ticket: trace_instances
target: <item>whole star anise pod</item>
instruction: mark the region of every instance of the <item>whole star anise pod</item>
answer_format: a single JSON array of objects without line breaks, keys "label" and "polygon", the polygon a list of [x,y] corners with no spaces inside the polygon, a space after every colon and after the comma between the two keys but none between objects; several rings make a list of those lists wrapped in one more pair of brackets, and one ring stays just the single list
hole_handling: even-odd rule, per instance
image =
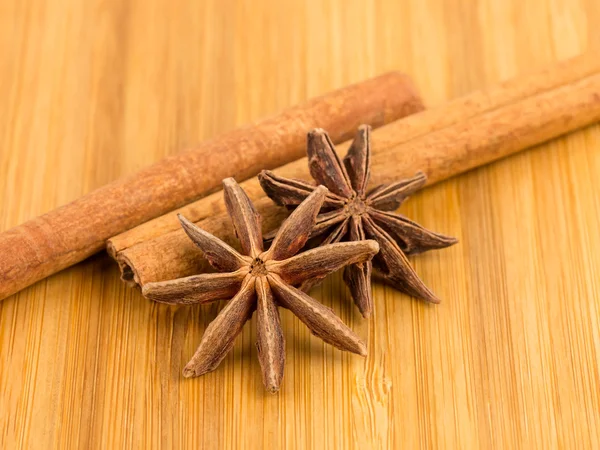
[{"label": "whole star anise pod", "polygon": [[[426,176],[421,172],[412,178],[378,186],[367,192],[370,173],[370,126],[362,125],[359,129],[342,164],[327,133],[319,128],[308,133],[307,149],[310,173],[318,185],[325,185],[329,191],[310,237],[326,235],[321,244],[326,245],[344,240],[361,241],[366,237],[376,240],[381,247],[373,262],[384,280],[395,288],[412,296],[436,303],[440,301],[419,278],[407,259],[407,255],[450,246],[458,241],[454,238],[432,232],[399,214],[390,211],[396,210],[401,203],[425,184]],[[293,207],[299,204],[318,187],[307,182],[280,177],[269,171],[263,171],[259,176],[260,183],[266,194],[278,204]],[[347,266],[344,272],[344,279],[352,294],[354,301],[365,318],[372,313],[373,304],[371,288],[372,262],[366,261]],[[299,287],[305,291],[314,284],[314,280],[309,280]]]},{"label": "whole star anise pod", "polygon": [[244,254],[240,253],[216,237],[204,231],[183,217],[179,216],[182,226],[189,237],[202,251],[210,263],[219,273],[202,274],[169,281],[147,283],[142,290],[146,297],[159,302],[174,304],[205,303],[225,299],[231,299],[207,328],[198,349],[183,371],[185,377],[199,376],[215,369],[233,346],[236,336],[257,309],[257,349],[265,386],[272,392],[279,390],[284,368],[284,342],[277,305],[289,309],[317,336],[338,348],[362,355],[366,355],[366,346],[356,334],[350,329],[329,309],[295,287],[308,279],[318,279],[349,264],[366,263],[380,250],[377,242],[370,240],[328,245],[295,255],[305,245],[328,190],[324,187],[315,188],[283,223],[268,250],[264,251],[260,217],[243,189],[230,177],[223,181],[225,202]]}]

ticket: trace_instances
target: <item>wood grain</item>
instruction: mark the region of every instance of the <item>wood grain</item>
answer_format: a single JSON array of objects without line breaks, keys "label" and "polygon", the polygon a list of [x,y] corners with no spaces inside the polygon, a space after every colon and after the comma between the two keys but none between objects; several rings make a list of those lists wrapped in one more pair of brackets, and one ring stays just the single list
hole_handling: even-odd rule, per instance
[{"label": "wood grain", "polygon": [[[600,446],[600,252],[600,126],[595,126],[437,185],[410,200],[402,211],[423,225],[461,238],[458,246],[412,259],[423,280],[444,300],[438,307],[421,304],[377,283],[374,288],[375,314],[370,321],[361,320],[338,274],[313,292],[370,344],[367,359],[345,354],[318,341],[289,312],[281,312],[287,346],[287,364],[281,393],[274,397],[263,390],[255,346],[255,319],[245,328],[234,349],[217,371],[195,380],[183,380],[181,371],[219,307],[176,308],[150,303],[120,282],[117,267],[103,254],[34,285],[0,304],[0,448],[400,448],[596,448]],[[533,68],[599,46],[600,6],[596,0],[518,0],[286,1],[58,1],[6,0],[0,3],[0,229],[5,230],[187,146],[323,92],[396,68],[411,74],[432,106]]]}]

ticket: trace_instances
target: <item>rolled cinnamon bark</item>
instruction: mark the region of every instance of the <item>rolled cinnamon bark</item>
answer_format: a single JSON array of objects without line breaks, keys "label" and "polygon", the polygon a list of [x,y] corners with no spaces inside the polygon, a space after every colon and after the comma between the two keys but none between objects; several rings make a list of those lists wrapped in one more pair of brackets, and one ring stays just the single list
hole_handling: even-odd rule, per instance
[{"label": "rolled cinnamon bark", "polygon": [[[390,124],[373,134],[373,139],[377,141],[372,152],[380,153],[389,148],[423,135],[449,126],[499,108],[580,80],[595,73],[600,73],[600,55],[585,54],[555,64],[538,71],[509,80],[452,101],[444,105]],[[114,257],[127,248],[180,228],[180,224],[172,210],[164,215],[111,238],[108,242],[108,251]],[[216,192],[196,202],[191,203],[174,212],[184,214],[189,220],[196,222],[225,211],[221,192]],[[298,161],[280,169],[283,175],[289,177],[304,178],[308,177],[306,161]],[[253,199],[263,194],[256,180],[242,185]],[[337,148],[343,151],[350,145],[348,141]]]},{"label": "rolled cinnamon bark", "polygon": [[82,260],[103,248],[108,238],[192,201],[219,187],[221,179],[232,176],[242,180],[257,174],[263,168],[273,168],[304,156],[305,130],[317,126],[330,130],[334,140],[341,142],[349,138],[360,123],[365,122],[377,127],[423,109],[422,102],[409,78],[399,72],[393,72],[344,88],[289,109],[275,116],[217,137],[202,144],[198,148],[169,157],[133,175],[100,188],[69,204],[0,234],[0,300],[35,282]]},{"label": "rolled cinnamon bark", "polygon": [[[388,182],[412,175],[420,169],[427,174],[430,184],[493,161],[600,120],[600,73],[586,74],[578,80],[568,76],[569,82],[543,90],[535,82],[526,90],[518,80],[507,84],[509,90],[502,95],[496,95],[505,88],[495,88],[487,93],[476,93],[436,109],[422,112],[372,132],[372,160],[371,181],[373,185]],[[125,242],[120,238],[111,240],[110,252],[119,262],[124,280],[141,285],[151,281],[158,281],[190,275],[207,269],[201,254],[179,229],[145,240],[138,240],[154,226],[149,224],[137,232],[133,229],[127,238],[138,243],[117,251],[117,246]],[[253,200],[263,217],[265,231],[274,228],[286,214],[285,210],[276,206],[264,196],[255,178],[242,184]],[[197,221],[199,226],[233,244],[236,243],[228,218],[222,213],[207,219]],[[218,193],[217,193],[183,209],[183,213],[196,218],[224,210]],[[309,179],[307,164],[305,159],[287,165],[274,171],[281,176]],[[533,95],[495,108],[497,99],[516,98],[513,92],[537,92]],[[160,223],[167,230],[174,219],[162,219]],[[479,108],[490,108],[476,113]],[[442,121],[443,126],[435,127]]]}]

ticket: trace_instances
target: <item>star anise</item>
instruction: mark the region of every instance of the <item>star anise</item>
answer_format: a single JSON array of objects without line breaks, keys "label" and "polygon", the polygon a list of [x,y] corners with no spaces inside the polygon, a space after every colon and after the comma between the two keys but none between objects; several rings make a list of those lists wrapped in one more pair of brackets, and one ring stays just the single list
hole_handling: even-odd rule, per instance
[{"label": "star anise", "polygon": [[257,309],[257,349],[265,386],[272,392],[278,391],[283,376],[284,360],[284,342],[277,305],[289,309],[317,336],[338,348],[362,355],[366,355],[366,346],[356,334],[350,329],[329,309],[295,287],[309,279],[319,279],[349,264],[364,263],[372,259],[379,249],[377,242],[370,240],[327,245],[295,255],[305,245],[328,190],[324,187],[315,188],[283,223],[268,250],[264,251],[260,217],[243,189],[231,178],[223,181],[225,202],[244,254],[240,253],[219,239],[203,230],[180,215],[179,219],[187,235],[203,252],[208,261],[219,273],[202,274],[169,281],[149,283],[143,287],[143,295],[155,301],[172,304],[205,303],[225,299],[231,299],[207,328],[196,352],[183,371],[185,377],[199,376],[215,369],[233,346],[236,336]]},{"label": "star anise", "polygon": [[[405,256],[450,246],[458,241],[454,238],[432,232],[399,214],[390,211],[396,210],[401,203],[425,184],[426,176],[421,172],[412,178],[378,186],[367,192],[370,173],[370,127],[363,125],[359,129],[342,164],[327,133],[319,128],[308,133],[307,149],[310,173],[318,185],[325,185],[329,190],[310,237],[326,235],[321,244],[326,245],[344,240],[361,241],[366,237],[376,240],[380,246],[380,251],[372,261],[385,281],[397,289],[412,296],[436,303],[440,301],[419,278]],[[293,207],[299,204],[318,187],[307,182],[280,177],[269,171],[263,171],[259,176],[261,185],[266,194],[278,204]],[[371,260],[347,266],[344,272],[344,279],[352,294],[354,301],[365,318],[372,313],[371,281],[372,265]],[[299,287],[306,291],[314,284],[314,280],[309,280]]]}]

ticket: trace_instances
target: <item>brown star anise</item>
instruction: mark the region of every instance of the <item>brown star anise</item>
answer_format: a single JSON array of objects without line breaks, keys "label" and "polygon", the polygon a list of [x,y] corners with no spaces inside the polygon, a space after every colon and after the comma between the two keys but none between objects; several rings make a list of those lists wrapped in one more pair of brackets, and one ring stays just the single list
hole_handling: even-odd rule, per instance
[{"label": "brown star anise", "polygon": [[[342,163],[335,152],[333,144],[325,131],[317,128],[308,134],[307,150],[310,172],[317,184],[326,186],[329,191],[310,237],[320,236],[328,233],[321,245],[331,244],[342,240],[361,241],[366,237],[376,240],[381,247],[373,262],[385,281],[397,289],[410,295],[435,303],[440,301],[419,278],[407,259],[407,255],[450,246],[458,240],[429,231],[399,214],[390,212],[397,209],[401,203],[425,184],[426,176],[421,172],[412,178],[378,186],[366,193],[370,172],[370,127],[363,125],[359,129],[347,154]],[[269,171],[263,171],[259,176],[260,183],[266,194],[278,204],[293,207],[299,204],[318,187],[304,181],[280,177]],[[350,290],[356,304],[363,316],[368,317],[372,311],[371,281],[372,267],[371,260],[347,266],[344,272],[344,279]],[[309,280],[299,287],[305,291],[314,284],[314,280]]]},{"label": "brown star anise", "polygon": [[211,265],[220,273],[202,274],[169,281],[148,283],[143,288],[144,295],[155,301],[172,304],[205,303],[225,299],[231,299],[207,328],[196,352],[183,371],[185,377],[199,376],[215,369],[233,346],[236,336],[257,309],[257,349],[265,386],[272,392],[278,391],[282,379],[285,356],[284,342],[277,305],[289,309],[317,336],[336,347],[362,355],[366,355],[366,346],[356,334],[350,329],[329,309],[295,287],[308,279],[319,279],[349,264],[366,263],[380,250],[376,241],[368,240],[328,245],[295,255],[305,244],[328,191],[324,186],[314,189],[281,226],[269,249],[264,252],[260,217],[243,189],[230,177],[223,181],[225,202],[244,254],[240,253],[216,237],[204,231],[183,217],[179,216],[183,228],[192,241],[200,248]]}]

